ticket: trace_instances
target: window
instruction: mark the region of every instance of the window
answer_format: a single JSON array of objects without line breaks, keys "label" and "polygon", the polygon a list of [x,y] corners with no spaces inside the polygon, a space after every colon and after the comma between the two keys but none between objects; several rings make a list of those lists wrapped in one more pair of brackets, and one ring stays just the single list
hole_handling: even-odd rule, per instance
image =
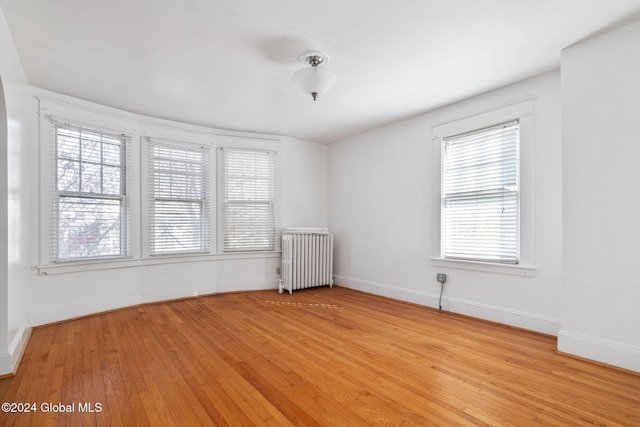
[{"label": "window", "polygon": [[267,151],[244,150],[225,148],[221,149],[222,157],[222,212],[223,246],[224,252],[245,251],[270,251],[275,249],[275,228],[274,165],[275,153]]},{"label": "window", "polygon": [[194,253],[207,253],[209,248],[209,148],[163,141],[150,140],[149,148],[150,196],[150,213],[149,217],[150,227],[150,255]]},{"label": "window", "polygon": [[491,127],[443,138],[444,159],[442,176],[441,253],[442,258],[513,264],[519,264],[520,236],[520,167],[519,144],[519,122],[515,121]]},{"label": "window", "polygon": [[273,259],[277,257],[275,190],[275,156],[281,143],[277,138],[226,132],[219,134],[215,130],[159,121],[149,124],[144,117],[95,106],[81,105],[38,97],[39,156],[37,167],[39,171],[38,275],[50,275],[156,265],[244,259]]},{"label": "window", "polygon": [[59,124],[54,124],[55,141],[56,177],[55,186],[56,192],[54,214],[54,261],[66,261],[98,258],[123,257],[128,255],[127,203],[126,192],[126,148],[128,139],[121,135],[107,133]]}]

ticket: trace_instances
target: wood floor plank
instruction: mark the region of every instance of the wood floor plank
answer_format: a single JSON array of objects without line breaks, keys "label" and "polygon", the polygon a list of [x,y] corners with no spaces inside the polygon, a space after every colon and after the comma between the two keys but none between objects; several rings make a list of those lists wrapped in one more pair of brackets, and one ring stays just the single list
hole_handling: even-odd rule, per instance
[{"label": "wood floor plank", "polygon": [[[553,337],[334,286],[279,295],[274,291],[231,293],[144,305],[35,328],[16,376],[0,379],[1,402],[35,402],[38,411],[30,413],[0,413],[0,425],[15,426],[111,425],[115,426],[232,425],[315,426],[423,425],[460,426],[585,426],[589,425],[640,426],[640,375],[559,354]],[[73,412],[46,412],[41,409],[50,404],[74,405]],[[87,406],[98,403],[102,411],[86,412]]]}]

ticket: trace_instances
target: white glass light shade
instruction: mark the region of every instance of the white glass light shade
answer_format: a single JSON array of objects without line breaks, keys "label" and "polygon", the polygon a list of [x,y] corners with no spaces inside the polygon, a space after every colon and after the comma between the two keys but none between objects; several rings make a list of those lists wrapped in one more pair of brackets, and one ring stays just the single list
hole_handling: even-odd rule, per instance
[{"label": "white glass light shade", "polygon": [[323,67],[317,66],[311,66],[298,70],[293,76],[293,81],[307,93],[311,94],[314,99],[330,90],[337,80],[337,76],[333,71]]}]

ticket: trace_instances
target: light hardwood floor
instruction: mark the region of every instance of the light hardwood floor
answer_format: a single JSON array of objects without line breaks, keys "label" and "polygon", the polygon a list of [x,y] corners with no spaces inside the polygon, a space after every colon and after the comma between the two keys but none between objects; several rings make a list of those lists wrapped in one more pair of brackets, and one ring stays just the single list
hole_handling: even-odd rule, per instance
[{"label": "light hardwood floor", "polygon": [[[0,413],[4,425],[65,426],[83,425],[182,426],[208,425],[343,426],[394,425],[427,426],[487,425],[542,426],[605,425],[640,426],[640,375],[557,354],[555,338],[334,286],[298,291],[291,295],[268,291],[224,294],[138,306],[51,325],[35,328],[16,376],[0,380],[0,402],[36,403],[37,412],[16,414]],[[49,404],[73,405],[73,412],[44,412]],[[102,412],[80,412],[89,406]]]}]

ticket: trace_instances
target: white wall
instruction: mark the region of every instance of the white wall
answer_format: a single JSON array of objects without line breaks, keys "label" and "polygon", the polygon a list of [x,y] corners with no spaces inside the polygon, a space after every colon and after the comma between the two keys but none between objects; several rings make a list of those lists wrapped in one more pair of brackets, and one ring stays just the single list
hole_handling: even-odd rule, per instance
[{"label": "white wall", "polygon": [[[443,309],[553,334],[557,333],[560,326],[562,222],[560,90],[560,73],[552,72],[533,79],[486,94],[362,135],[329,145],[329,227],[335,234],[335,259],[336,282],[345,286],[437,308],[440,287],[436,280],[436,272],[446,272],[449,278],[444,291]],[[534,108],[533,146],[525,148],[534,158],[528,160],[533,170],[529,198],[534,241],[522,242],[532,249],[528,263],[535,267],[532,277],[524,277],[507,269],[507,274],[448,267],[435,267],[431,257],[439,257],[439,171],[440,165],[439,148],[432,141],[432,127],[510,106],[524,100],[533,100]]]},{"label": "white wall", "polygon": [[2,73],[2,79],[4,83],[9,82],[27,84],[27,79],[25,74],[7,24],[2,9],[0,9],[0,52],[2,53],[0,56],[0,70]]},{"label": "white wall", "polygon": [[30,330],[28,320],[27,286],[24,277],[28,267],[26,255],[28,248],[26,244],[30,232],[28,224],[29,212],[22,210],[34,196],[32,181],[28,175],[34,171],[30,167],[31,160],[20,155],[32,153],[22,151],[30,139],[35,139],[35,119],[32,99],[25,93],[27,81],[1,9],[0,12],[0,74],[2,81],[6,111],[2,111],[2,121],[6,121],[0,141],[0,154],[0,242],[4,243],[0,251],[0,329],[0,375],[8,373],[15,369],[25,346]]},{"label": "white wall", "polygon": [[327,160],[328,150],[326,145],[311,143],[291,138],[282,138],[282,144],[285,149],[278,153],[278,159],[279,163],[286,166],[283,179],[279,180],[281,186],[278,193],[281,200],[280,209],[277,213],[280,224],[284,227],[298,226],[307,227],[326,227],[328,222],[327,215]]},{"label": "white wall", "polygon": [[145,117],[33,88],[32,92],[40,99],[41,118],[40,147],[36,137],[25,150],[40,148],[40,202],[29,208],[44,215],[29,226],[40,229],[40,239],[31,248],[31,269],[29,279],[29,310],[33,326],[140,303],[222,292],[264,289],[277,289],[279,276],[276,271],[280,263],[280,252],[244,254],[218,254],[190,257],[144,257],[143,243],[144,209],[136,202],[144,193],[138,176],[134,180],[132,191],[135,204],[132,218],[133,256],[130,260],[95,264],[51,265],[46,254],[49,243],[47,232],[49,217],[45,208],[49,203],[46,194],[53,172],[47,170],[50,166],[47,153],[52,148],[49,133],[45,128],[49,122],[48,115],[102,128],[122,130],[132,134],[135,165],[141,161],[140,146],[145,135],[187,141],[193,139],[210,143],[214,146],[232,144],[253,148],[260,147],[277,150],[276,161],[276,212],[278,229],[289,226],[327,227],[327,146],[289,138],[224,131]]},{"label": "white wall", "polygon": [[640,21],[628,26],[565,49],[562,54],[563,148],[564,225],[563,229],[564,267],[562,306],[562,329],[559,335],[559,350],[633,370],[640,371],[640,276],[637,269],[640,264],[640,137],[638,131],[640,116]]},{"label": "white wall", "polygon": [[32,166],[37,158],[37,151],[32,142],[37,140],[36,103],[30,93],[30,88],[23,84],[9,84],[6,88],[8,119],[8,194],[7,198],[8,206],[8,288],[9,304],[8,309],[9,317],[8,332],[9,352],[15,356],[12,361],[15,365],[25,347],[30,331],[28,312],[28,295],[29,277],[32,273],[33,267],[30,257],[37,239],[37,211],[31,208],[37,201],[37,174]]}]

